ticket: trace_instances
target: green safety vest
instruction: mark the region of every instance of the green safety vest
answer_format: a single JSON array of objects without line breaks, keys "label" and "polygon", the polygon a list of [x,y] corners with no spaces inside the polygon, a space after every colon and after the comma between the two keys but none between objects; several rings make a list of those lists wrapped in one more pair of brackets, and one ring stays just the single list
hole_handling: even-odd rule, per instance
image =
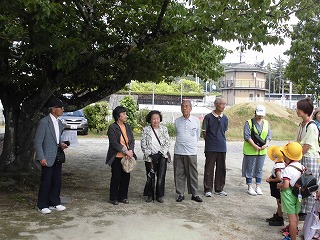
[{"label": "green safety vest", "polygon": [[[267,148],[266,148],[263,150],[256,150],[248,141],[244,141],[243,151],[244,155],[266,155],[267,153]],[[261,131],[260,137],[265,140],[268,134],[268,122],[267,120],[263,120],[263,126],[262,133]],[[252,123],[251,119],[246,121],[248,122],[249,125],[250,131],[251,132]],[[253,129],[256,133],[258,133],[256,126],[254,124]]]}]

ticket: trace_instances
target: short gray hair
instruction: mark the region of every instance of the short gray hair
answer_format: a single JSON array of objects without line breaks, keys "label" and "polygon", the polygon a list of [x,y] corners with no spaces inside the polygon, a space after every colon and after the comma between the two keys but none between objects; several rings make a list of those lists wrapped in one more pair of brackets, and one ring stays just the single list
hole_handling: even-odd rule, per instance
[{"label": "short gray hair", "polygon": [[216,98],[214,102],[215,105],[220,103],[224,101],[224,99],[222,98]]}]

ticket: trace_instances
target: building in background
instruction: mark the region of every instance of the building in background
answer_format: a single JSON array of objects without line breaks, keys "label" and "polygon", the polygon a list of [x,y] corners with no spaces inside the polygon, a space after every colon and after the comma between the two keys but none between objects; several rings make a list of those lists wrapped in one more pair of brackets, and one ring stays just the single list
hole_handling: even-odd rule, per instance
[{"label": "building in background", "polygon": [[266,79],[268,71],[256,65],[249,64],[245,63],[235,63],[233,64],[226,64],[225,69],[225,76],[221,78],[219,82],[221,91],[222,98],[226,100],[227,105],[232,106],[236,104],[250,102],[260,102],[265,101],[265,97],[268,90],[266,87]]}]

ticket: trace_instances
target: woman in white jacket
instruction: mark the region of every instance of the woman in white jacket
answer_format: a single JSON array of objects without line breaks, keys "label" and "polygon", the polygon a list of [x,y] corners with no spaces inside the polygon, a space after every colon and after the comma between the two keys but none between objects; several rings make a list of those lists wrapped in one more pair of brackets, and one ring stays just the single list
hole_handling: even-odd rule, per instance
[{"label": "woman in white jacket", "polygon": [[[141,143],[141,149],[144,154],[144,158],[146,170],[147,179],[144,190],[144,196],[146,196],[146,202],[152,202],[154,199],[154,195],[156,195],[156,200],[161,203],[163,203],[163,199],[165,188],[165,178],[166,174],[168,157],[169,145],[170,144],[168,131],[166,127],[160,124],[162,121],[162,116],[160,112],[156,110],[154,110],[147,113],[146,120],[150,125],[143,128],[142,132]],[[155,182],[155,177],[157,177],[156,185]],[[156,188],[156,191],[153,190]]]}]

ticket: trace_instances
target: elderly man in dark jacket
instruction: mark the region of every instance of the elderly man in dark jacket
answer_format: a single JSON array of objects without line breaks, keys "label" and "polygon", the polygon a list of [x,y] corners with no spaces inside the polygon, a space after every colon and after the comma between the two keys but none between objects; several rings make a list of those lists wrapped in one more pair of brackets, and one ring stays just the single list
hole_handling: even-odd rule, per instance
[{"label": "elderly man in dark jacket", "polygon": [[62,127],[62,122],[57,118],[63,114],[65,104],[59,98],[54,98],[49,103],[49,108],[50,114],[40,120],[36,132],[34,142],[36,154],[35,158],[40,164],[42,168],[41,181],[38,196],[38,208],[41,213],[46,214],[51,213],[51,209],[62,211],[66,209],[65,206],[61,205],[60,195],[61,185],[61,181],[62,163],[58,161],[57,156],[58,146],[64,149],[69,146],[61,141]]}]

